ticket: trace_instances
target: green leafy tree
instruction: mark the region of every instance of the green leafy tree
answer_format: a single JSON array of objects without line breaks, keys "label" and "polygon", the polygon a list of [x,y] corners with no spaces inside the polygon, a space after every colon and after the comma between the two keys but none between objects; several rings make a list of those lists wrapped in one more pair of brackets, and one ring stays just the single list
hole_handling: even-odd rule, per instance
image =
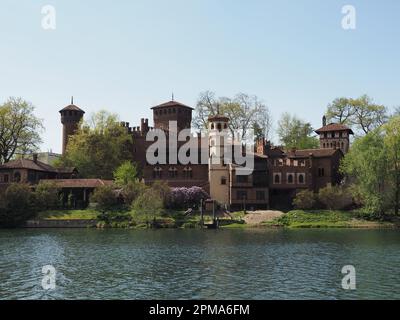
[{"label": "green leafy tree", "polygon": [[355,128],[360,133],[364,135],[372,131],[386,123],[388,119],[388,111],[385,106],[374,103],[372,98],[366,95],[360,97],[355,99],[342,97],[343,98],[338,98],[328,105],[326,116],[329,121],[346,124]]},{"label": "green leafy tree", "polygon": [[35,217],[37,212],[34,203],[34,196],[31,190],[29,185],[25,184],[15,183],[8,186],[6,190],[0,205],[0,225],[8,227],[14,227],[19,225],[30,219]]},{"label": "green leafy tree", "polygon": [[346,206],[347,202],[346,201],[346,197],[344,189],[340,186],[330,186],[330,185],[326,187],[319,190],[318,195],[318,199],[320,203],[324,205],[327,209],[331,210],[335,210],[342,209]]},{"label": "green leafy tree", "polygon": [[130,160],[132,156],[131,152],[132,148],[132,137],[128,132],[125,127],[120,126],[117,116],[104,111],[100,111],[92,116],[88,122],[82,123],[76,134],[70,137],[67,147],[66,153],[58,164],[60,166],[70,167],[72,166],[76,167],[83,178],[93,178],[112,179],[114,171],[126,161]]},{"label": "green leafy tree", "polygon": [[122,186],[122,188],[121,192],[125,205],[131,206],[136,198],[142,194],[147,188],[145,184],[139,181],[131,181],[126,184]]},{"label": "green leafy tree", "polygon": [[307,190],[302,190],[296,194],[296,196],[293,201],[293,205],[294,205],[296,209],[306,209],[304,210],[312,209],[314,208],[316,201],[315,196],[313,191]]},{"label": "green leafy tree", "polygon": [[122,186],[126,185],[129,183],[133,183],[137,181],[138,179],[138,173],[136,165],[135,165],[130,161],[124,161],[114,172],[114,179],[117,185]]},{"label": "green leafy tree", "polygon": [[390,200],[394,209],[395,214],[398,215],[400,208],[400,116],[392,118],[383,128],[384,132],[384,143],[385,147],[386,155],[388,159],[387,163],[388,167],[387,170],[388,178],[388,188],[391,192],[390,193]]},{"label": "green leafy tree", "polygon": [[34,194],[35,201],[35,205],[38,211],[39,210],[57,209],[60,205],[60,199],[59,194],[60,190],[59,190],[54,182],[46,182],[40,181],[40,183],[36,186]]},{"label": "green leafy tree", "polygon": [[280,140],[287,149],[293,148],[300,149],[310,149],[319,147],[319,142],[317,138],[313,134],[313,129],[310,123],[305,122],[295,116],[292,116],[288,113],[284,113],[278,123],[278,127],[277,132]]},{"label": "green leafy tree", "polygon": [[163,207],[163,200],[157,192],[151,188],[147,189],[147,190],[137,197],[133,204],[133,208],[138,215],[145,217],[147,224],[149,224],[151,220],[155,220],[156,217],[162,213]]},{"label": "green leafy tree", "polygon": [[162,200],[163,204],[163,208],[164,207],[166,206],[168,201],[171,194],[171,189],[165,181],[158,180],[154,182],[151,187],[154,192],[157,193]]},{"label": "green leafy tree", "polygon": [[99,209],[104,212],[110,210],[112,210],[116,208],[118,204],[118,201],[117,196],[114,190],[114,188],[115,187],[106,185],[107,186],[103,186],[96,188],[91,197],[91,201],[92,203],[96,203]]},{"label": "green leafy tree", "polygon": [[362,137],[357,138],[353,143],[352,147],[343,160],[341,166],[341,171],[350,178],[353,184],[351,189],[354,196],[359,199],[367,211],[381,215],[387,210],[387,192],[384,191],[387,184],[388,174],[388,153],[385,149],[384,136],[381,129],[377,129]]},{"label": "green leafy tree", "polygon": [[2,105],[0,105],[0,164],[8,162],[17,154],[21,154],[23,155],[37,151],[39,146],[42,141],[40,135],[41,130],[43,129],[42,120],[38,119],[34,114],[34,106],[29,102],[25,101],[20,98],[15,98],[11,97]]}]

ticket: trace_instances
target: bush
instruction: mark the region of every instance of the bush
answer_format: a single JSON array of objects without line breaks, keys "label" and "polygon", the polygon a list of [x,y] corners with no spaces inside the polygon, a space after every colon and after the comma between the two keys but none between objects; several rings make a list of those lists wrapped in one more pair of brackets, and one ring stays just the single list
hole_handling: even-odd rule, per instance
[{"label": "bush", "polygon": [[296,209],[305,209],[305,210],[314,208],[316,201],[315,196],[313,191],[307,190],[302,190],[296,194],[296,196],[293,201],[293,205],[294,205]]},{"label": "bush", "polygon": [[36,211],[34,203],[34,196],[29,186],[26,184],[13,183],[6,190],[2,198],[0,205],[0,225],[8,227],[15,227],[36,216]]},{"label": "bush", "polygon": [[40,182],[37,186],[34,193],[35,199],[35,206],[38,211],[42,211],[50,209],[56,209],[60,207],[59,189],[56,186],[54,182]]},{"label": "bush", "polygon": [[99,209],[104,212],[105,211],[111,210],[115,208],[118,204],[118,200],[115,192],[113,186],[103,186],[96,188],[94,192],[91,197],[91,202],[97,203],[98,209]]},{"label": "bush", "polygon": [[129,182],[125,185],[122,188],[121,194],[124,202],[126,205],[131,206],[134,200],[141,194],[146,190],[146,188],[145,184],[138,181],[134,181],[136,182]]},{"label": "bush", "polygon": [[116,184],[120,186],[124,186],[130,183],[133,183],[137,181],[138,171],[136,165],[131,163],[130,161],[124,161],[114,172],[114,177]]},{"label": "bush", "polygon": [[151,187],[154,191],[155,192],[159,195],[163,202],[163,206],[166,207],[171,194],[171,189],[165,181],[161,181],[159,180],[155,182],[154,182],[152,186]]},{"label": "bush", "polygon": [[190,207],[198,206],[201,199],[208,199],[209,196],[202,188],[194,186],[195,187],[187,188],[184,187],[180,188],[172,188],[167,204],[168,207],[176,209],[186,209]]},{"label": "bush", "polygon": [[327,209],[332,210],[338,210],[343,209],[351,205],[352,201],[351,197],[348,195],[350,194],[347,190],[342,187],[338,186],[327,186],[327,187],[320,189],[318,195],[318,199],[321,204]]},{"label": "bush", "polygon": [[153,189],[150,188],[144,191],[141,195],[140,194],[137,198],[133,203],[133,208],[137,214],[144,216],[146,218],[147,224],[151,220],[155,219],[155,217],[161,214],[163,207],[163,202],[159,194]]}]

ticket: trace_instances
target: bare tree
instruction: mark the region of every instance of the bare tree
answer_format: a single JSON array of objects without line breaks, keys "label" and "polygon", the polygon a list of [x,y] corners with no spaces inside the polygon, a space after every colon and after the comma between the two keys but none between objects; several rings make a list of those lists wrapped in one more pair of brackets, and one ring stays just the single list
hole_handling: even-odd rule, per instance
[{"label": "bare tree", "polygon": [[226,116],[230,119],[229,128],[232,136],[245,141],[248,137],[249,130],[255,128],[255,125],[266,137],[270,134],[271,128],[271,115],[267,106],[260,101],[257,96],[251,96],[247,94],[241,93],[232,98],[226,97],[222,97],[216,98],[214,92],[206,91],[201,93],[195,109],[194,123],[197,128],[202,129],[207,128],[208,120],[209,117],[217,114],[218,112]]}]

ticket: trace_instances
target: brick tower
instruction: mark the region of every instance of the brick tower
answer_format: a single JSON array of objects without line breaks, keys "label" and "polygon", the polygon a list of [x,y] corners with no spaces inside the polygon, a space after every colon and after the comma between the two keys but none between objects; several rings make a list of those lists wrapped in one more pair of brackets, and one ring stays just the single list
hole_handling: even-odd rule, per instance
[{"label": "brick tower", "polygon": [[73,103],[73,96],[71,99],[71,104],[59,111],[61,115],[61,122],[63,125],[62,149],[62,154],[65,154],[68,142],[69,136],[74,134],[78,128],[79,123],[83,117],[85,112]]}]

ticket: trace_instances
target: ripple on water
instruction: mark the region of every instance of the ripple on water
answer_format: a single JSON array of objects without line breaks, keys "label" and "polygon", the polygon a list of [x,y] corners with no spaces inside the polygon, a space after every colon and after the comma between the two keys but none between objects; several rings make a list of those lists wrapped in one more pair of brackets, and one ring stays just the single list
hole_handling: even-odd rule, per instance
[{"label": "ripple on water", "polygon": [[[400,236],[396,230],[221,230],[217,231],[193,230],[147,230],[141,231],[119,230],[0,230],[0,299],[7,299],[311,299],[343,299],[366,298],[390,299],[400,298]],[[341,268],[348,264],[355,265],[357,272],[357,291],[344,291],[341,287]],[[41,268],[49,263],[57,269],[57,288],[53,291],[44,291],[41,287]]]}]

